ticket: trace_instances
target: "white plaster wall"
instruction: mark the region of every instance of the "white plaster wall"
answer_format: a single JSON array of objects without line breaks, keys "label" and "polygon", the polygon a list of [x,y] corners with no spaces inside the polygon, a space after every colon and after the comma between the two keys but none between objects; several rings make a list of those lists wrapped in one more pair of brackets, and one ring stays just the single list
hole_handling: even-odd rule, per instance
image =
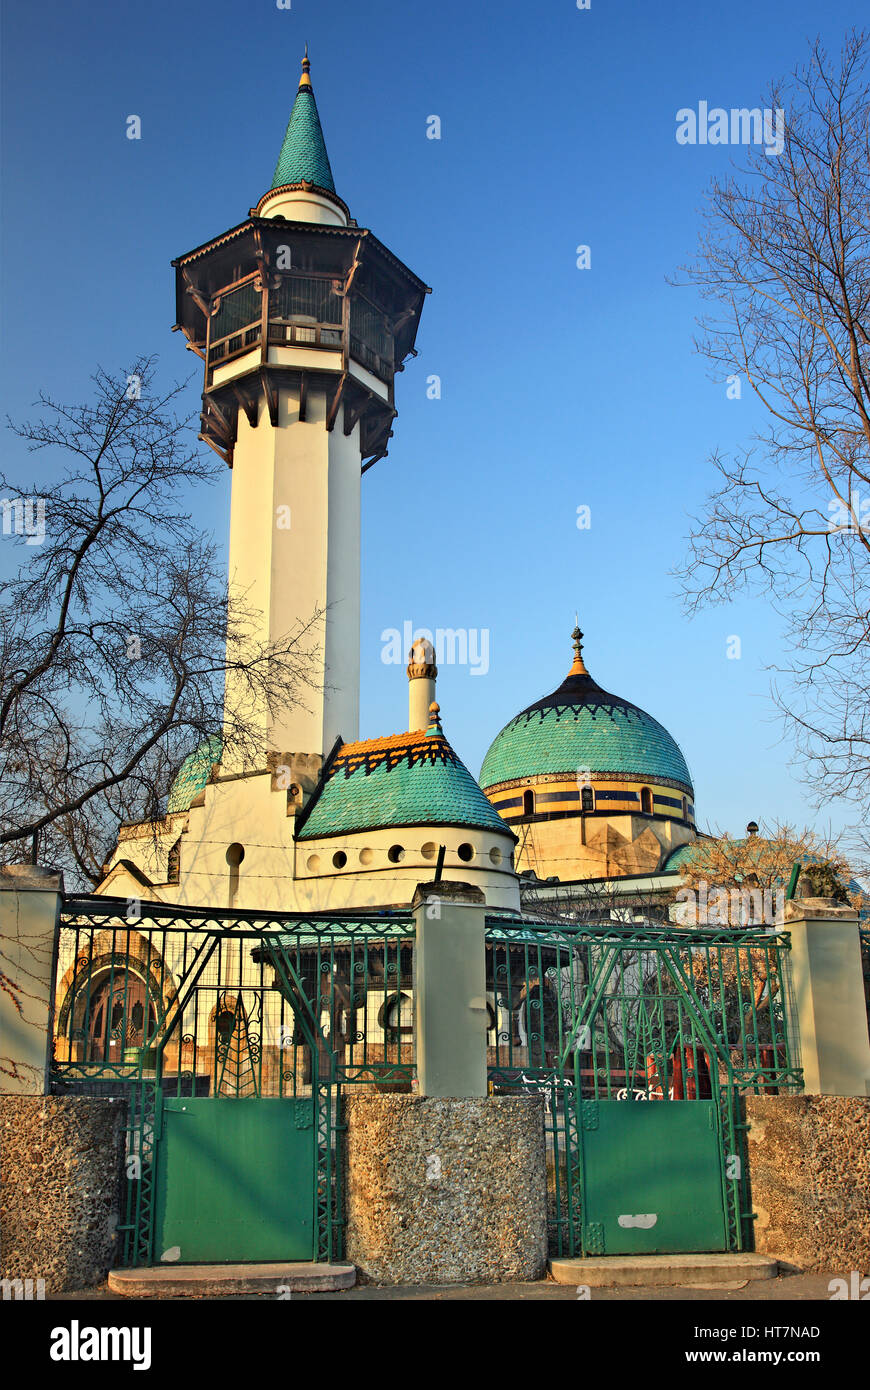
[{"label": "white plaster wall", "polygon": [[[417,883],[433,881],[439,844],[446,848],[443,876],[447,880],[471,882],[482,889],[490,906],[519,911],[518,881],[509,859],[514,846],[512,836],[461,827],[420,826],[379,829],[297,842],[296,851],[297,901],[308,910],[410,903]],[[469,843],[475,852],[470,862],[459,858],[458,847]],[[389,850],[398,844],[404,853],[399,863],[390,862]],[[339,851],[347,856],[343,867],[335,867],[332,857]],[[491,851],[500,856],[500,863],[493,863]]]},{"label": "white plaster wall", "polygon": [[[344,436],[341,410],[331,433],[325,430],[327,399],[325,391],[309,391],[305,421],[299,421],[299,394],[282,387],[279,398],[278,429],[272,427],[264,403],[255,429],[241,412],[233,471],[229,569],[230,589],[260,611],[259,640],[279,640],[323,611],[308,640],[321,648],[316,669],[311,673],[319,689],[306,689],[302,705],[271,718],[246,707],[238,680],[227,682],[227,706],[257,721],[263,746],[257,762],[264,764],[267,750],[326,754],[339,734],[348,742],[358,737],[360,570],[360,461],[358,425],[349,436]],[[278,507],[290,507],[290,529],[277,529]],[[242,770],[238,758],[225,757],[224,771]]]},{"label": "white plaster wall", "polygon": [[389,400],[389,392],[386,384],[356,360],[351,359],[349,366],[350,374],[356,378],[369,389],[385,400]]},{"label": "white plaster wall", "polygon": [[340,349],[334,352],[323,348],[286,345],[269,345],[267,361],[271,364],[289,366],[298,369],[305,369],[342,372],[342,355]]},{"label": "white plaster wall", "polygon": [[[236,909],[301,910],[351,910],[364,907],[409,904],[417,883],[434,879],[438,845],[446,845],[444,879],[472,882],[483,889],[489,906],[519,911],[518,881],[509,861],[514,842],[511,835],[458,827],[433,826],[383,829],[295,843],[295,817],[287,815],[287,791],[272,789],[272,776],[264,774],[208,784],[203,805],[190,807],[185,832],[180,830],[186,819],[179,813],[171,830],[160,837],[156,847],[150,835],[121,841],[112,863],[126,857],[159,885],[165,882],[168,851],[181,834],[180,883],[158,887],[155,895],[164,901],[229,911]],[[145,890],[125,873],[102,890],[110,896],[149,897]],[[233,843],[244,846],[235,893],[231,898],[231,871],[226,852]],[[398,843],[405,853],[399,864],[390,862],[388,851]],[[475,854],[469,862],[459,858],[459,844],[471,844]],[[346,865],[337,869],[332,859],[339,849],[347,855]],[[500,863],[492,863],[492,850],[500,856]],[[319,861],[316,869],[308,866],[315,857]]]},{"label": "white plaster wall", "polygon": [[289,191],[277,189],[274,193],[265,196],[258,205],[258,214],[264,217],[272,217],[283,216],[290,220],[328,225],[347,226],[347,218],[341,209],[330,200],[314,192],[301,189]]},{"label": "white plaster wall", "polygon": [[[207,905],[226,910],[281,906],[292,909],[293,889],[293,818],[286,815],[287,793],[283,790],[271,791],[272,777],[266,774],[210,784],[206,789],[204,806],[191,807],[188,832],[182,837],[180,883],[176,890],[166,889],[166,896],[175,901],[192,905]],[[231,868],[227,860],[227,849],[237,843],[244,847],[235,894],[231,900]]]}]

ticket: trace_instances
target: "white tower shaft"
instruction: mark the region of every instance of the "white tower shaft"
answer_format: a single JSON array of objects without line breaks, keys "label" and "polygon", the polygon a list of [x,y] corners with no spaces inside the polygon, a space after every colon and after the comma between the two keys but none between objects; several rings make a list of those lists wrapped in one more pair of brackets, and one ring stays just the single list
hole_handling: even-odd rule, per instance
[{"label": "white tower shaft", "polygon": [[[255,428],[240,411],[237,442],[234,449],[229,559],[230,598],[259,615],[251,635],[258,645],[298,636],[300,678],[293,707],[273,712],[250,700],[244,678],[230,676],[226,688],[225,719],[228,724],[237,716],[256,725],[263,766],[268,753],[326,754],[339,735],[349,741],[358,737],[359,701],[360,541],[360,453],[358,425],[345,436],[341,410],[332,431],[326,430],[327,390],[308,389],[301,421],[299,390],[282,386],[279,391],[277,427],[273,426],[264,401]],[[224,765],[227,772],[243,768]]]}]

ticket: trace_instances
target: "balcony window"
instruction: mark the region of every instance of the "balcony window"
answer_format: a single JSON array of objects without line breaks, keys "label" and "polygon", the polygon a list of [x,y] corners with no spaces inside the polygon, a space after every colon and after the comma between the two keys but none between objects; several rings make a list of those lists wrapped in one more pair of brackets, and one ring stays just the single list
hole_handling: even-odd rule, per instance
[{"label": "balcony window", "polygon": [[281,321],[289,323],[307,322],[313,324],[342,325],[342,297],[333,290],[333,281],[304,277],[285,277],[278,287],[270,291],[269,312],[270,321]]}]

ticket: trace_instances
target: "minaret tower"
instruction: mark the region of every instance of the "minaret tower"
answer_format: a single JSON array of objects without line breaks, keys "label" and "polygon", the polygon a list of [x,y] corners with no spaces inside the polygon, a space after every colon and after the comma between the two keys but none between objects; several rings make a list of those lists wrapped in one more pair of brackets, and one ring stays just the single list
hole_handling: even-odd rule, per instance
[{"label": "minaret tower", "polygon": [[[319,649],[314,685],[303,692],[304,702],[281,714],[247,707],[241,682],[227,681],[225,723],[240,715],[257,730],[257,765],[296,754],[324,757],[340,734],[347,741],[358,738],[361,474],[386,455],[394,418],[394,378],[413,349],[426,286],[369,231],[358,227],[335,188],[312,87],[307,49],[299,85],[271,186],[243,222],[173,262],[177,278],[177,323],[205,365],[201,437],[233,469],[229,565],[230,594],[259,615],[257,642],[278,641],[312,623],[304,642]],[[222,773],[255,769],[249,758],[245,765],[226,753]]]}]

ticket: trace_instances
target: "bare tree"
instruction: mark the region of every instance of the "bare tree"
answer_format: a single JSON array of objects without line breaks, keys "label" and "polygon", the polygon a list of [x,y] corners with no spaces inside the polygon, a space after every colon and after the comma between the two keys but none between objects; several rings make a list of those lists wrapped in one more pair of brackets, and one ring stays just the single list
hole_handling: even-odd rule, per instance
[{"label": "bare tree", "polygon": [[[672,899],[678,924],[694,928],[732,929],[737,933],[745,927],[772,928],[785,926],[785,897],[795,865],[800,865],[798,893],[833,895],[862,911],[868,899],[856,880],[856,869],[836,839],[778,822],[742,839],[719,833],[698,840],[680,869],[681,882]],[[691,953],[691,970],[696,986],[715,993],[723,1007],[730,1037],[736,1037],[766,1010],[782,1003],[782,986],[776,958],[764,945],[748,944],[712,959],[703,951]]]},{"label": "bare tree", "polygon": [[768,104],[785,112],[784,146],[779,155],[753,150],[734,176],[714,180],[708,192],[697,263],[684,272],[714,307],[702,321],[698,345],[718,375],[747,383],[768,412],[769,425],[734,459],[713,454],[720,481],[697,522],[681,577],[689,611],[748,590],[762,592],[781,617],[793,656],[774,675],[773,692],[819,802],[834,794],[863,801],[870,789],[870,364],[870,85],[866,70],[870,36],[852,32],[836,61],[816,41],[806,64],[771,89]]},{"label": "bare tree", "polygon": [[262,762],[256,729],[246,716],[223,710],[224,681],[230,673],[240,694],[236,709],[278,710],[303,701],[313,683],[321,613],[270,644],[256,642],[257,614],[244,595],[227,602],[226,572],[213,543],[184,509],[194,488],[213,482],[221,466],[196,445],[191,425],[174,414],[180,386],[158,390],[152,360],[144,358],[117,379],[99,370],[91,403],[68,407],[41,395],[42,419],[12,428],[33,450],[59,453],[65,462],[51,480],[16,490],[0,476],[4,530],[15,533],[25,555],[18,573],[0,583],[0,858],[22,859],[37,845],[41,861],[70,869],[78,882],[95,883],[120,821],[156,820],[164,810],[166,789],[183,756],[223,728],[223,748]]},{"label": "bare tree", "polygon": [[857,869],[835,837],[777,822],[754,833],[736,839],[725,833],[706,836],[695,843],[691,856],[680,865],[680,886],[672,902],[686,904],[685,924],[691,926],[735,927],[780,925],[786,892],[794,865],[801,865],[801,884],[824,872],[832,883],[840,883],[842,900],[860,909],[866,899],[856,880]]}]

